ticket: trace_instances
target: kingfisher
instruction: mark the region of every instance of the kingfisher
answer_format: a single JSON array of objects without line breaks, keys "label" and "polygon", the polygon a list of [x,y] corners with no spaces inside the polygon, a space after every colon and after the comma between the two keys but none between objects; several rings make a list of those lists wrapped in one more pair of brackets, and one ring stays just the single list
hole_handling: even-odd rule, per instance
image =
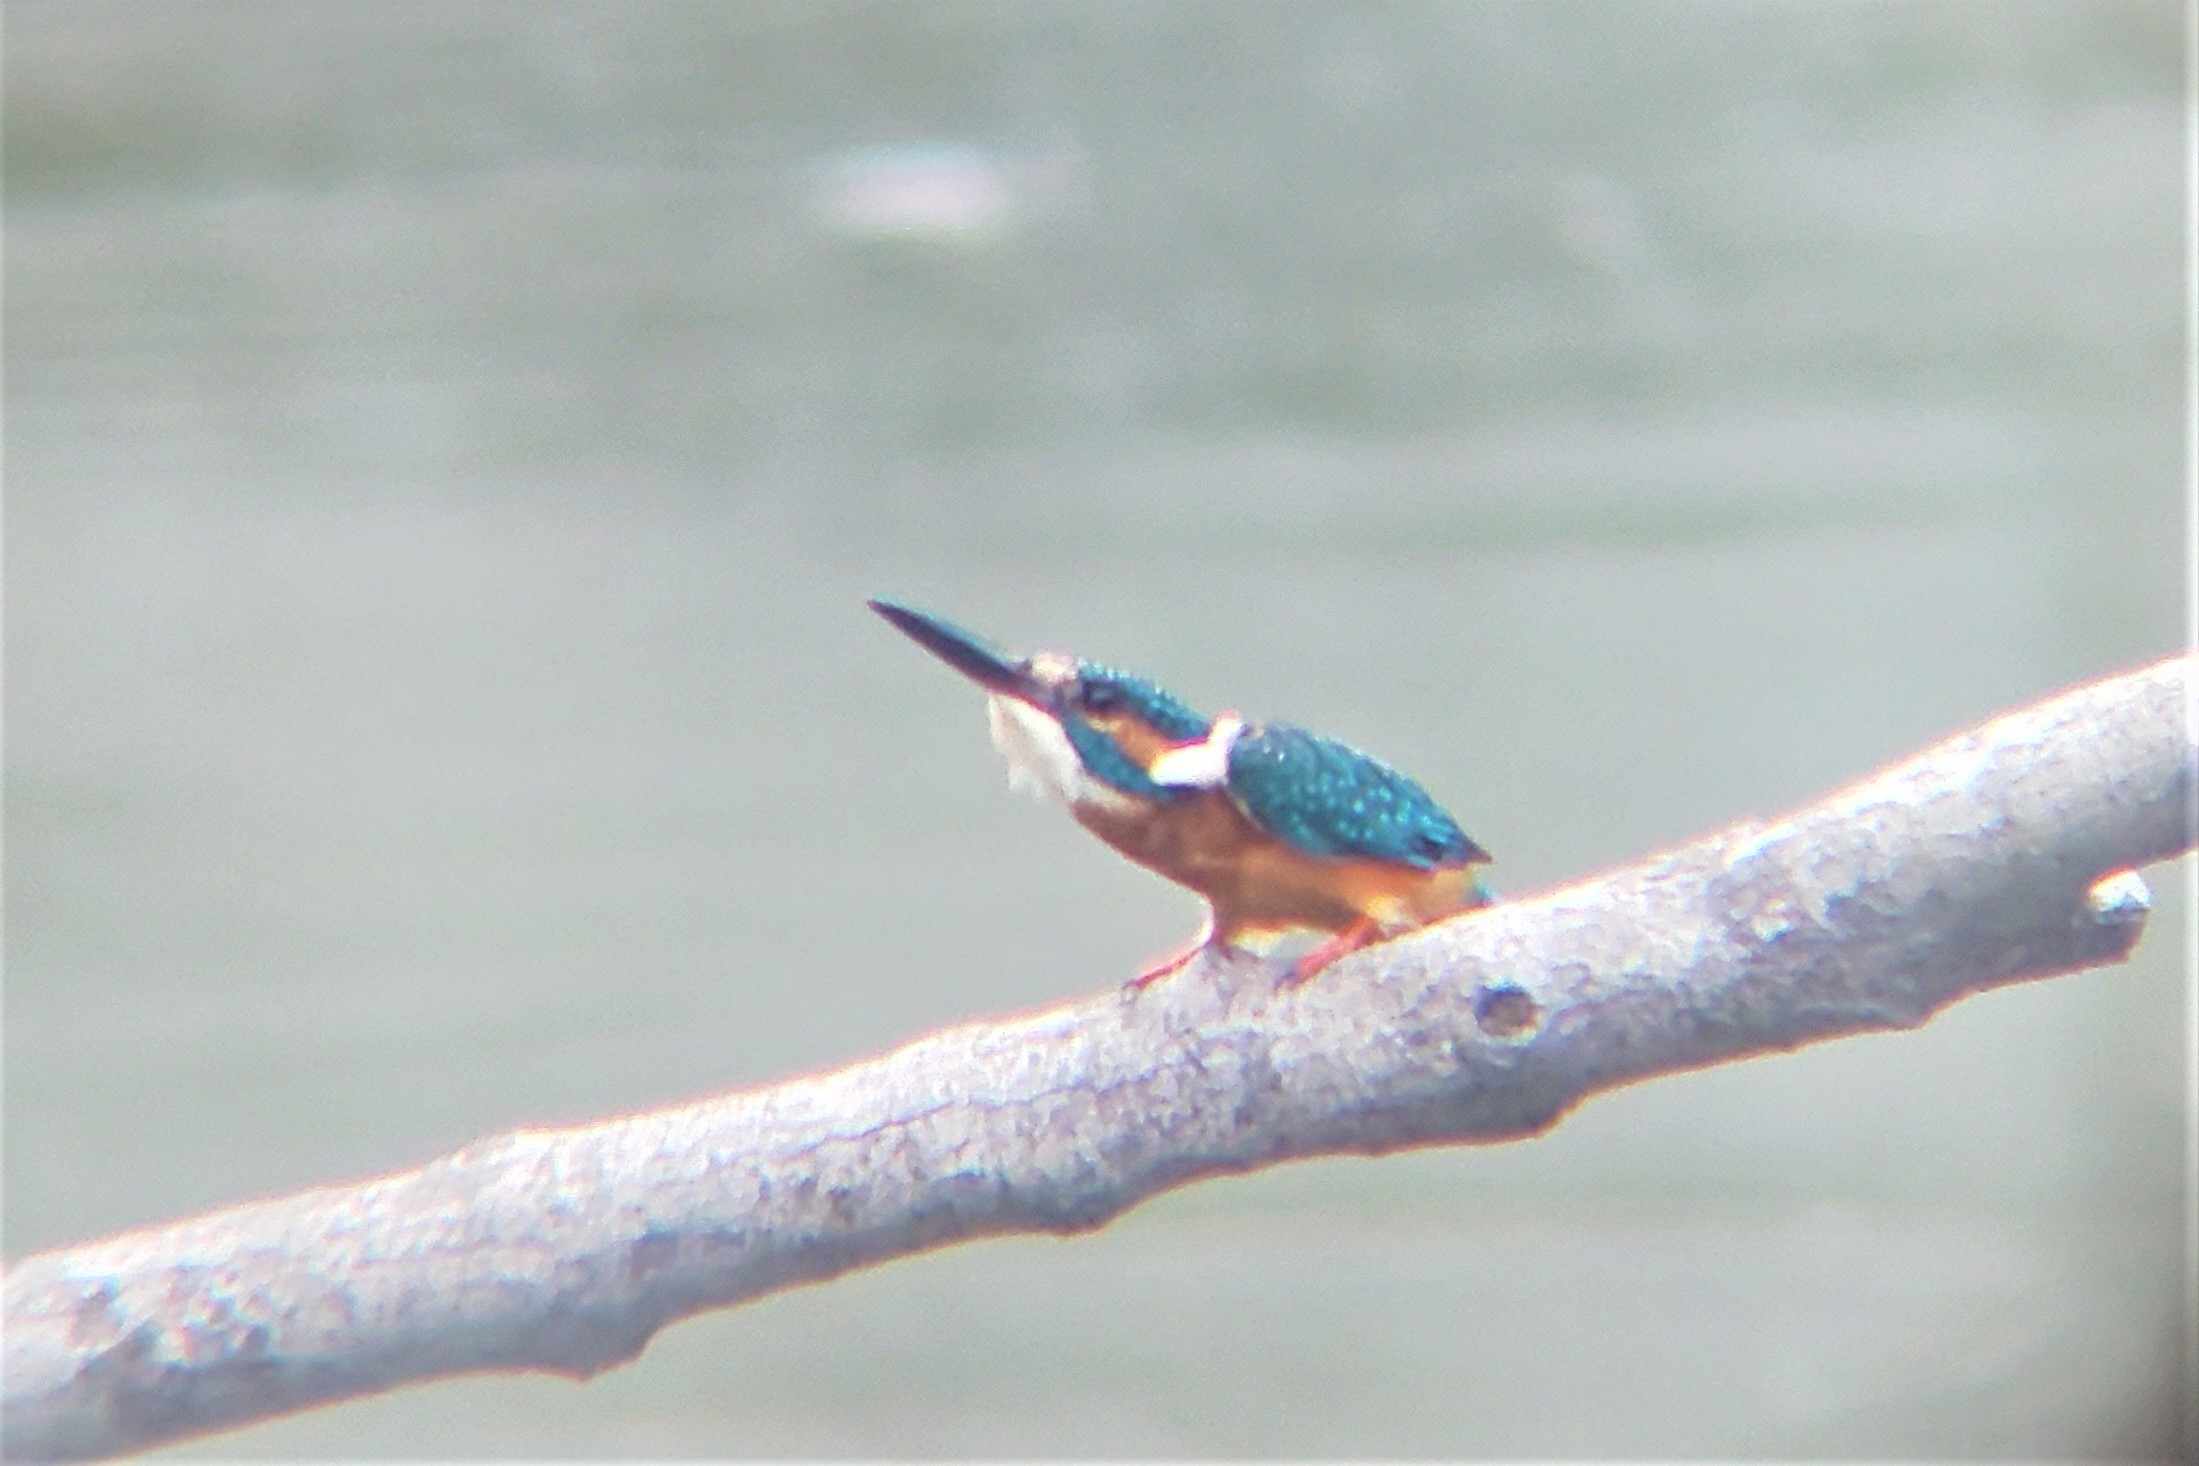
[{"label": "kingfisher", "polygon": [[1250,722],[1234,711],[1209,717],[1144,677],[1055,651],[1013,656],[941,617],[876,598],[870,608],[986,691],[991,740],[1007,760],[1011,787],[1052,798],[1120,855],[1192,890],[1207,902],[1206,923],[1190,943],[1131,980],[1136,989],[1176,972],[1202,951],[1263,951],[1293,931],[1325,934],[1286,973],[1285,984],[1301,983],[1346,954],[1493,900],[1479,873],[1490,857],[1416,781],[1355,747],[1284,722]]}]

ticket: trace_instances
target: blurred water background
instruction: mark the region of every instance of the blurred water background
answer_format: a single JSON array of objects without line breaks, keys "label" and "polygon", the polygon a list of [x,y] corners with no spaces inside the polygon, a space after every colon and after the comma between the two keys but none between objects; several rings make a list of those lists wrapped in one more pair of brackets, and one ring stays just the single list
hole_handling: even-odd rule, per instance
[{"label": "blurred water background", "polygon": [[[1193,902],[1004,787],[975,694],[862,609],[871,593],[931,606],[1014,644],[1065,647],[1151,673],[1199,703],[1284,715],[1361,742],[1423,778],[1523,892],[1812,796],[2012,703],[2173,650],[2182,626],[2182,13],[2175,0],[2028,4],[125,3],[13,0],[6,23],[6,1252],[421,1160],[501,1126],[587,1118],[837,1063],[942,1024],[1105,987],[1191,928]],[[595,1384],[488,1377],[405,1391],[182,1448],[177,1455],[2174,1455],[2194,1439],[2178,1411],[2186,904],[2167,871],[2154,928],[2131,966],[1984,996],[1910,1034],[1854,1039],[1604,1096],[1533,1143],[1291,1167],[1174,1193],[1092,1237],[967,1246],[684,1324]]]}]

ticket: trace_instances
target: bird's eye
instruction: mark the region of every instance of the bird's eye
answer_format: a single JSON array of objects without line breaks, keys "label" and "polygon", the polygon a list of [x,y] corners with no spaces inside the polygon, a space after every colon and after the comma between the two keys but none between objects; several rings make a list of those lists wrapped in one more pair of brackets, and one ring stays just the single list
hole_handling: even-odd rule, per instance
[{"label": "bird's eye", "polygon": [[1104,714],[1118,710],[1122,706],[1123,696],[1120,689],[1107,683],[1091,683],[1083,686],[1080,691],[1080,702],[1087,711]]}]

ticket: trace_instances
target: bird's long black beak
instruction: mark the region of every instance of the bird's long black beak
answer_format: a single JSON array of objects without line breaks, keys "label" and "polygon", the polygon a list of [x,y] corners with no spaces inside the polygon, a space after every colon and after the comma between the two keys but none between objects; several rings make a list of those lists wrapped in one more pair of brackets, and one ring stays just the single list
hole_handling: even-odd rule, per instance
[{"label": "bird's long black beak", "polygon": [[867,601],[872,609],[931,652],[990,691],[1010,695],[1030,702],[1043,702],[1047,694],[1030,674],[1025,660],[1008,657],[982,639],[941,618],[878,598]]}]

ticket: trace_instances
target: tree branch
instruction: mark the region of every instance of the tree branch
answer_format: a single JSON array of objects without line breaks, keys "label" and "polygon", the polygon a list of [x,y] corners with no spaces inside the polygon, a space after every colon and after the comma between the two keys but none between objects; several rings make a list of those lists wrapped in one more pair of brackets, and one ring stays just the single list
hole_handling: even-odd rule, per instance
[{"label": "tree branch", "polygon": [[4,1449],[15,1458],[110,1454],[422,1379],[464,1371],[534,1369],[585,1377],[632,1357],[671,1319],[957,1240],[1011,1232],[1088,1230],[1168,1186],[1299,1157],[1528,1136],[1601,1088],[1849,1032],[1913,1026],[1965,994],[2125,959],[2141,934],[2150,900],[2132,869],[2191,849],[2195,767],[2188,727],[2189,657],[2079,688],[1985,724],[1783,820],[1745,824],[1550,894],[1503,903],[1347,959],[1302,989],[1283,989],[1260,962],[1203,960],[1165,983],[940,1032],[833,1072],[566,1130],[523,1130],[486,1139],[411,1172],[259,1202],[20,1260],[5,1279]]}]

